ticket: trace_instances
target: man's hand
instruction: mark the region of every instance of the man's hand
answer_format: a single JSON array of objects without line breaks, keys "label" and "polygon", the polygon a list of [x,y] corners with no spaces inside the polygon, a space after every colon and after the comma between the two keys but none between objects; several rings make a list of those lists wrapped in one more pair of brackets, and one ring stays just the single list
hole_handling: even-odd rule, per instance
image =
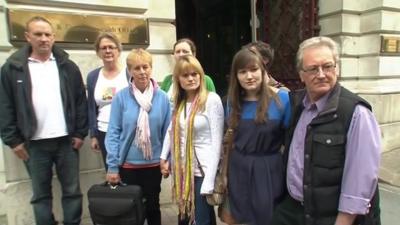
[{"label": "man's hand", "polygon": [[75,137],[72,137],[72,147],[77,150],[78,150],[82,147],[83,143],[83,140],[79,138]]},{"label": "man's hand", "polygon": [[356,217],[357,216],[352,214],[341,212],[339,212],[337,217],[336,220],[335,225],[352,225]]},{"label": "man's hand", "polygon": [[169,161],[162,159],[161,158],[160,165],[160,170],[164,178],[167,178],[169,175]]},{"label": "man's hand", "polygon": [[96,152],[100,152],[100,147],[98,141],[96,137],[92,137],[94,138],[91,138],[91,149]]},{"label": "man's hand", "polygon": [[107,173],[106,178],[107,182],[111,184],[117,184],[121,181],[120,177],[118,173]]},{"label": "man's hand", "polygon": [[22,143],[13,148],[13,152],[15,153],[17,157],[25,161],[29,159],[29,155],[24,145],[24,143]]}]

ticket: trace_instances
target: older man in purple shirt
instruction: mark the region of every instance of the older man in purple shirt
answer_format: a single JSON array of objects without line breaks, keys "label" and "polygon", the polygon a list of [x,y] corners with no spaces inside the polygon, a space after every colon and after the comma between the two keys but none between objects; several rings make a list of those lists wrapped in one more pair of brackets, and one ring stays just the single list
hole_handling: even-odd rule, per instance
[{"label": "older man in purple shirt", "polygon": [[277,225],[368,225],[380,224],[379,205],[379,198],[377,186],[381,144],[380,129],[368,102],[340,86],[337,80],[339,73],[338,63],[339,59],[338,46],[332,39],[325,37],[314,37],[304,41],[300,46],[297,56],[297,68],[299,72],[301,81],[305,84],[306,89],[292,93],[292,100],[293,108],[291,124],[289,128],[286,140],[287,180],[288,195],[275,211],[272,224]]}]

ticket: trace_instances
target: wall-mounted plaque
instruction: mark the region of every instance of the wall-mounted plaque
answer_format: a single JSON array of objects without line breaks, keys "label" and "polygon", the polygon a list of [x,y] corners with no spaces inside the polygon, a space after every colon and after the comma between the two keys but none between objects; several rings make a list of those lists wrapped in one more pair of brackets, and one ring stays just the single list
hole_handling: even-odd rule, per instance
[{"label": "wall-mounted plaque", "polygon": [[113,32],[119,39],[123,45],[147,47],[149,44],[149,33],[148,20],[146,19],[126,17],[119,17],[104,15],[93,15],[71,14],[56,12],[49,12],[25,10],[8,9],[7,12],[9,32],[9,39],[12,44],[17,45],[25,42],[24,34],[26,23],[29,19],[35,16],[41,16],[47,19],[52,23],[56,37],[55,36],[56,43],[69,47],[79,47],[86,46],[91,47],[99,33],[104,32]]},{"label": "wall-mounted plaque", "polygon": [[48,7],[48,6],[64,8],[69,8],[74,9],[72,8],[86,9],[98,11],[110,11],[117,12],[136,13],[143,14],[148,10],[149,6],[149,0],[4,0],[8,3],[11,3],[42,6]]},{"label": "wall-mounted plaque", "polygon": [[398,55],[400,54],[400,37],[390,36],[381,36],[381,53],[395,54]]}]

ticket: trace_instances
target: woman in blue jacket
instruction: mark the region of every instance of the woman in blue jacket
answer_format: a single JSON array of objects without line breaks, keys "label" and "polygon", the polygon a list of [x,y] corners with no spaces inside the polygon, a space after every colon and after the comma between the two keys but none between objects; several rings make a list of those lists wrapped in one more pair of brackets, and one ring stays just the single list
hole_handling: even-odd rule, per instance
[{"label": "woman in blue jacket", "polygon": [[112,102],[111,114],[105,142],[107,151],[107,161],[108,167],[106,179],[110,183],[114,183],[123,182],[128,184],[141,186],[146,202],[146,217],[148,225],[161,225],[161,216],[159,200],[159,195],[161,190],[160,155],[164,138],[170,121],[170,105],[169,100],[165,92],[159,89],[157,83],[151,79],[152,73],[152,57],[150,53],[142,49],[133,49],[127,57],[127,68],[131,76],[129,86],[117,93]]}]

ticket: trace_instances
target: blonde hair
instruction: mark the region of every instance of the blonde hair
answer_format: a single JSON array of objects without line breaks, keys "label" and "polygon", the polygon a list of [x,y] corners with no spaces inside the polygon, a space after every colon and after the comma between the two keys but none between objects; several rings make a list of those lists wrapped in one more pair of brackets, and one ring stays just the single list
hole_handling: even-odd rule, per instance
[{"label": "blonde hair", "polygon": [[130,70],[133,64],[134,64],[139,61],[142,61],[147,62],[152,68],[152,55],[147,51],[141,48],[137,49],[132,49],[128,55],[126,59],[127,66],[128,70]]},{"label": "blonde hair", "polygon": [[204,78],[205,76],[204,71],[200,63],[194,56],[190,55],[186,55],[179,58],[175,65],[173,73],[173,97],[172,97],[174,105],[174,112],[176,112],[179,106],[182,101],[186,100],[186,92],[179,83],[179,77],[190,70],[193,70],[200,75],[199,81],[200,85],[197,92],[198,96],[198,104],[197,111],[203,111],[205,107],[205,103],[207,99],[208,92],[206,88]]},{"label": "blonde hair", "polygon": [[40,16],[35,16],[31,18],[26,22],[25,27],[25,31],[28,32],[29,32],[30,28],[30,24],[34,22],[44,22],[50,25],[50,26],[52,30],[52,33],[54,29],[52,24],[49,20],[44,17]]}]

